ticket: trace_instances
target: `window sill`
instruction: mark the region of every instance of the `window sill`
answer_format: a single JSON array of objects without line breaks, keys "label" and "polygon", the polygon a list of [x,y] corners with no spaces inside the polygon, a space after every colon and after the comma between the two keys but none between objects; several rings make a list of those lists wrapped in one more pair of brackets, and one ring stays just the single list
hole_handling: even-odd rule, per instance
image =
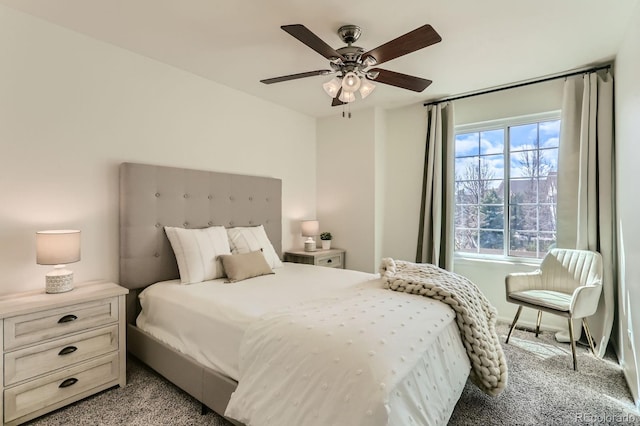
[{"label": "window sill", "polygon": [[489,256],[461,254],[454,254],[454,264],[490,263],[493,264],[516,265],[523,265],[535,267],[539,267],[543,259],[511,257],[501,256]]}]

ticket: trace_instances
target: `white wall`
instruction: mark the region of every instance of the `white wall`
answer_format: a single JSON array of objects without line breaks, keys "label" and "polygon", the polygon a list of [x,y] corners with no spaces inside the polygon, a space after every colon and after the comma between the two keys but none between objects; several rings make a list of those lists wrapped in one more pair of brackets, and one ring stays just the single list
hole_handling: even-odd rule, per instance
[{"label": "white wall", "polygon": [[616,339],[618,346],[618,354],[636,404],[640,410],[640,382],[638,375],[640,364],[640,313],[638,309],[640,298],[640,223],[637,216],[640,209],[640,200],[637,196],[638,168],[638,160],[640,156],[640,135],[638,126],[640,115],[640,81],[638,77],[640,66],[640,6],[638,4],[627,34],[616,58],[615,67],[615,100],[616,172],[618,228],[618,282],[618,326]]},{"label": "white wall", "polygon": [[101,278],[118,281],[118,164],[129,161],[275,177],[283,179],[283,249],[297,246],[299,242],[298,220],[315,213],[316,199],[315,150],[316,128],[313,119],[149,59],[75,33],[0,5],[0,272],[0,294],[44,287],[44,274],[51,268],[35,264],[35,231],[53,228],[77,228],[82,230],[82,260],[71,266],[77,281]]},{"label": "white wall", "polygon": [[[420,104],[386,112],[386,193],[384,216],[384,238],[383,255],[400,259],[415,260],[419,220],[420,198],[424,161],[426,130],[426,109]],[[562,95],[562,79],[544,83],[455,101],[455,116],[457,125],[561,109]],[[511,321],[518,307],[505,301],[504,284],[505,275],[512,272],[529,271],[536,268],[535,264],[455,259],[455,271],[469,278],[478,285],[498,311],[501,319]],[[554,329],[563,328],[566,323],[563,319],[549,315],[543,315],[543,326]],[[520,318],[522,323],[535,324],[535,311],[525,310]]]},{"label": "white wall", "polygon": [[387,189],[386,184],[386,112],[380,109],[375,109],[375,116],[375,186],[374,190],[375,202],[374,206],[375,214],[374,220],[375,236],[375,244],[373,257],[374,267],[374,272],[378,271],[381,260],[383,256],[384,242],[384,215]]},{"label": "white wall", "polygon": [[420,208],[426,133],[426,111],[420,104],[408,107],[386,111],[386,143],[385,182],[386,192],[385,196],[383,257],[415,261]]},{"label": "white wall", "polygon": [[351,119],[341,117],[340,110],[336,108],[335,116],[318,119],[317,126],[317,212],[321,230],[331,232],[334,238],[332,245],[346,250],[346,268],[368,272],[376,272],[379,261],[376,256],[376,153],[379,148],[379,137],[376,131],[380,128],[376,121],[381,113],[373,109],[354,112]]},{"label": "white wall", "polygon": [[560,110],[562,105],[563,83],[565,79],[560,78],[546,82],[479,96],[471,97],[455,101],[455,115],[456,125],[459,125],[491,120],[496,118],[513,117],[551,111]]}]

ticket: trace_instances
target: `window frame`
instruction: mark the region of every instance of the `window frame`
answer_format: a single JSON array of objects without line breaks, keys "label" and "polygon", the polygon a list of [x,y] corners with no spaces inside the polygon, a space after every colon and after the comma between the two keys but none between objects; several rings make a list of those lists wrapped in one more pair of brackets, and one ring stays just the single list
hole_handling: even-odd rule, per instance
[{"label": "window frame", "polygon": [[[561,109],[544,112],[503,118],[478,122],[462,124],[454,126],[454,186],[455,184],[455,159],[455,139],[459,134],[466,133],[483,132],[495,130],[503,130],[503,156],[505,164],[503,178],[505,183],[503,187],[503,212],[505,218],[503,228],[503,254],[493,254],[462,252],[454,250],[454,259],[488,260],[501,261],[506,261],[510,263],[540,263],[543,259],[537,257],[515,256],[509,255],[510,233],[510,189],[511,183],[509,133],[509,127],[551,121],[561,120]],[[456,230],[455,220],[456,200],[454,203],[453,232]],[[556,226],[556,238],[558,230]],[[540,151],[539,145],[537,151]]]}]

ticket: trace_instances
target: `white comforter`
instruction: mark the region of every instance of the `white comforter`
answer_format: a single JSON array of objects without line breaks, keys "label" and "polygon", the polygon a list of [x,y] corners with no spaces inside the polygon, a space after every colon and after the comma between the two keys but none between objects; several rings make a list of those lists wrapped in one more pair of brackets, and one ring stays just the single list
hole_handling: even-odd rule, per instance
[{"label": "white comforter", "polygon": [[354,292],[361,288],[383,288],[378,275],[355,271],[305,265],[285,262],[285,267],[275,269],[275,274],[262,276],[231,284],[221,279],[183,286],[179,280],[166,281],[147,287],[140,295],[142,311],[137,320],[137,326],[146,332],[181,352],[193,357],[196,361],[237,381],[239,377],[238,365],[240,345],[247,326],[268,312],[302,304],[315,299],[325,299],[333,295]]},{"label": "white comforter", "polygon": [[[271,425],[318,425],[371,426],[391,424],[390,400],[405,397],[402,393],[406,389],[406,397],[413,400],[416,415],[403,417],[401,424],[445,424],[456,401],[429,401],[429,394],[421,394],[422,389],[411,389],[419,386],[433,388],[442,387],[442,394],[459,396],[469,369],[469,364],[452,321],[455,315],[449,307],[439,302],[382,289],[370,288],[337,297],[313,301],[296,307],[268,313],[247,328],[240,348],[239,383],[224,414],[252,426]],[[429,365],[431,358],[424,355],[435,346],[436,339],[442,339],[440,349],[445,356],[445,364]],[[424,414],[434,404],[434,413]],[[420,377],[422,371],[426,371],[429,377]]]},{"label": "white comforter", "polygon": [[[350,425],[446,425],[468,377],[470,367],[452,311],[440,302],[383,289],[378,275],[346,270],[286,263],[276,273],[232,284],[218,280],[183,286],[176,280],[152,285],[139,296],[143,309],[137,321],[138,327],[200,363],[241,382],[227,413],[249,425],[305,426],[339,424]],[[262,370],[260,362],[270,363],[271,367]],[[291,332],[294,337],[284,338],[284,332]],[[273,322],[275,331],[266,331]]]}]

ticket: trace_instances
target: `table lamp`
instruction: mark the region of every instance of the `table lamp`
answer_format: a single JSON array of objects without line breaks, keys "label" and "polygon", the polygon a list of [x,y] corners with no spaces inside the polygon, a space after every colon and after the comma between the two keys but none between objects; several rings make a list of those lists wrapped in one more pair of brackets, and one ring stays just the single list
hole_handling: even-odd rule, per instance
[{"label": "table lamp", "polygon": [[319,232],[319,222],[316,220],[308,220],[306,221],[302,221],[301,226],[302,236],[308,237],[304,244],[304,251],[316,251],[316,243],[314,238]]},{"label": "table lamp", "polygon": [[36,246],[37,264],[44,265],[55,265],[53,271],[46,274],[46,293],[61,293],[73,290],[73,272],[66,269],[66,264],[76,262],[80,260],[80,230],[48,230],[36,232]]}]

